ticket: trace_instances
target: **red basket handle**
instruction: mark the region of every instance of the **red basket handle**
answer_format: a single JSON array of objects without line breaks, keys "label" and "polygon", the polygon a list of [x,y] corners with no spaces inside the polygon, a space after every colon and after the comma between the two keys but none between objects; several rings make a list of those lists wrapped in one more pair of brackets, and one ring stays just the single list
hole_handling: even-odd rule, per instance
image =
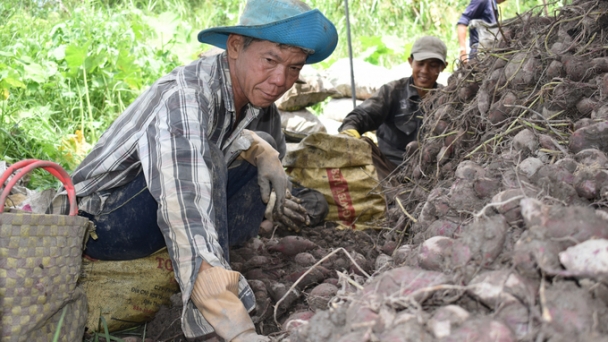
[{"label": "red basket handle", "polygon": [[61,181],[67,192],[70,206],[69,216],[77,216],[78,210],[74,186],[68,173],[59,165],[53,162],[34,159],[27,159],[16,163],[7,168],[4,173],[0,177],[0,186],[3,185],[13,172],[19,169],[19,172],[13,177],[2,191],[0,195],[0,208],[3,208],[6,200],[10,192],[18,180],[36,168],[43,168]]}]

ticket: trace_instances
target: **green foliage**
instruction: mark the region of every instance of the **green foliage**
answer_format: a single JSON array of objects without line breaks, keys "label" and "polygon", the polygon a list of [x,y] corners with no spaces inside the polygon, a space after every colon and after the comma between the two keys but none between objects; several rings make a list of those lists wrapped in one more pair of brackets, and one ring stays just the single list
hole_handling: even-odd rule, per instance
[{"label": "green foliage", "polygon": [[[0,0],[0,47],[0,153],[7,162],[30,158],[49,159],[57,162],[72,171],[107,127],[140,93],[157,79],[179,65],[188,63],[209,46],[198,44],[196,34],[203,28],[236,24],[246,1],[237,0]],[[447,43],[449,61],[456,61],[457,43],[455,23],[470,0],[349,0],[351,34],[354,57],[388,68],[406,62],[414,40],[423,35],[437,35]],[[348,57],[344,0],[306,0],[310,5],[319,9],[336,25],[340,39],[336,50],[332,56],[314,67],[327,68],[338,59]],[[543,0],[510,0],[501,5],[504,19],[541,4]],[[50,179],[34,177],[35,185],[49,186]],[[562,3],[551,4],[550,12]]]}]

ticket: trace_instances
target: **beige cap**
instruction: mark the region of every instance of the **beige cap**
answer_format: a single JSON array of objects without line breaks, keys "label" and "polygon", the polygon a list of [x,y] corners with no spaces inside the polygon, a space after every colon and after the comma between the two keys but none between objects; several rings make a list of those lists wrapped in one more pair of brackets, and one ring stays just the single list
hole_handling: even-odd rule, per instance
[{"label": "beige cap", "polygon": [[438,38],[433,36],[424,36],[415,41],[411,51],[411,55],[413,55],[414,60],[418,60],[418,61],[435,58],[440,60],[446,65],[447,46]]}]

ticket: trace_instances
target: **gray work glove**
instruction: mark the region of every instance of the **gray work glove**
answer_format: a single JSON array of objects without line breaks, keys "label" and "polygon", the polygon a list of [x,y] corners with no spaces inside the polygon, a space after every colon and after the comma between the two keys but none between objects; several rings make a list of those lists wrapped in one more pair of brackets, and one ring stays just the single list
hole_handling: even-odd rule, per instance
[{"label": "gray work glove", "polygon": [[275,199],[276,195],[274,191],[272,192],[265,214],[265,218],[271,221],[280,228],[299,232],[302,226],[306,226],[310,225],[310,219],[305,208],[301,204],[301,199],[291,195],[290,191],[286,189],[285,202],[281,212],[277,208],[279,207],[272,203]]},{"label": "gray work glove", "polygon": [[242,333],[237,336],[230,341],[233,342],[270,342],[270,339],[267,337],[262,335],[258,335],[255,331],[256,330],[250,330]]},{"label": "gray work glove", "polygon": [[275,206],[280,213],[285,203],[285,196],[289,181],[279,158],[279,152],[274,149],[270,144],[253,132],[248,130],[243,130],[243,136],[250,140],[251,146],[246,150],[241,152],[240,157],[257,167],[258,175],[258,183],[260,187],[261,196],[264,203],[269,203],[271,192],[273,188],[277,194]]}]

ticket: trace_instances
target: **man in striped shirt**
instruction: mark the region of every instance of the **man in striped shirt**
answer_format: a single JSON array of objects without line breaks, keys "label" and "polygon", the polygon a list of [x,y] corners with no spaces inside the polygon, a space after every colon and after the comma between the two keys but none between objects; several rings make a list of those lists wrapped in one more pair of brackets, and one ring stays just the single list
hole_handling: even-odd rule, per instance
[{"label": "man in striped shirt", "polygon": [[[214,332],[227,341],[267,341],[265,337],[257,335],[248,313],[255,308],[255,298],[245,279],[237,272],[231,271],[227,260],[229,246],[241,243],[256,235],[272,190],[276,193],[275,214],[284,218],[283,206],[290,201],[287,178],[281,164],[278,151],[284,152],[285,143],[280,128],[280,119],[274,102],[294,84],[303,65],[322,61],[334,51],[338,39],[335,27],[322,13],[297,0],[248,0],[237,26],[211,28],[199,32],[199,41],[226,49],[222,54],[201,58],[186,66],[179,67],[157,81],[131,104],[103,135],[90,153],[72,175],[82,215],[94,221],[98,238],[87,243],[86,254],[94,258],[109,260],[125,260],[146,256],[166,245],[172,260],[183,301],[182,328],[186,337],[193,338]],[[67,206],[64,195],[58,195],[48,212],[64,213]]]}]

